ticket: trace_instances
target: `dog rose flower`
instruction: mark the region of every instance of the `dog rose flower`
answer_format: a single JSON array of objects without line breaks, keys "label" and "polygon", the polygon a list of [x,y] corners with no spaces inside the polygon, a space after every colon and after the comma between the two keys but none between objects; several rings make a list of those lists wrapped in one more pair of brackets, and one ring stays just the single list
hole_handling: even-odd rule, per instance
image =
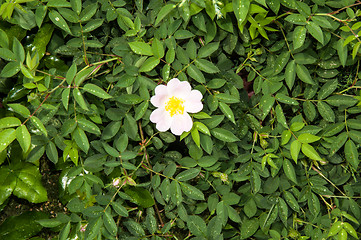
[{"label": "dog rose flower", "polygon": [[192,119],[188,113],[196,113],[202,110],[203,106],[201,100],[203,96],[200,91],[191,89],[189,82],[184,81],[174,78],[169,81],[167,85],[160,85],[155,88],[155,95],[150,99],[151,103],[158,108],[152,112],[150,116],[150,121],[156,124],[157,129],[162,132],[167,131],[169,128],[174,135],[180,135],[184,132],[187,132],[191,130],[193,123]]}]

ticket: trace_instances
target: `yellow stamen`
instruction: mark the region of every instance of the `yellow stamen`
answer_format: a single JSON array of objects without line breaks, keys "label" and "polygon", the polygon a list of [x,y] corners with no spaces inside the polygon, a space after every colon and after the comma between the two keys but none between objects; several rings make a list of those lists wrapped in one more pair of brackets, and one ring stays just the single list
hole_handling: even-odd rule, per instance
[{"label": "yellow stamen", "polygon": [[165,108],[166,112],[167,110],[172,118],[173,115],[179,114],[183,114],[184,110],[184,104],[183,106],[184,101],[183,99],[177,98],[173,96],[173,97],[170,98],[166,104]]}]

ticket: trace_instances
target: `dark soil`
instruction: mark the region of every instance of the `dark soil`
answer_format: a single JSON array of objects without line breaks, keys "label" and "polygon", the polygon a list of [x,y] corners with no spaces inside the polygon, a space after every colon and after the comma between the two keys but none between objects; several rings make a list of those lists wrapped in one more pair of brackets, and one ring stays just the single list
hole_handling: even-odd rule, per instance
[{"label": "dark soil", "polygon": [[[59,191],[58,184],[60,172],[54,170],[54,168],[48,160],[43,157],[40,161],[40,172],[42,176],[42,185],[46,188],[48,195],[48,201],[46,202],[36,204],[26,201],[28,200],[18,198],[12,195],[9,199],[6,206],[4,208],[0,213],[0,224],[4,221],[9,217],[19,215],[24,212],[29,211],[39,211],[49,213],[51,218],[55,217],[58,212],[66,213],[67,211],[66,207],[60,202],[59,197]],[[56,239],[58,234],[53,232],[48,229],[44,228],[39,236],[45,239]]]}]

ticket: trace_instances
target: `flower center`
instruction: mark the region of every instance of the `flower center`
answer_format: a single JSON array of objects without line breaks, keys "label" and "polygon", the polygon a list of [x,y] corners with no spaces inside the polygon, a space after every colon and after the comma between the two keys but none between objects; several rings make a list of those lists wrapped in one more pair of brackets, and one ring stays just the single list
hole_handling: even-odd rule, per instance
[{"label": "flower center", "polygon": [[171,117],[174,115],[179,114],[183,114],[184,110],[184,104],[183,106],[184,100],[173,96],[174,97],[169,98],[169,99],[165,106],[165,110],[168,111]]}]

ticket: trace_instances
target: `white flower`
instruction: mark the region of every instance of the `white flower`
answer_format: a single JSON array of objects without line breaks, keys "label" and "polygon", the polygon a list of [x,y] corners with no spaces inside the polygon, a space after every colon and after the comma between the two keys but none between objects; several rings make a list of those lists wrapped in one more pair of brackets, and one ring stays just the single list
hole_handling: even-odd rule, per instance
[{"label": "white flower", "polygon": [[151,113],[150,120],[154,123],[156,123],[156,128],[162,132],[166,131],[170,128],[172,133],[175,135],[180,135],[184,132],[187,132],[191,130],[193,123],[191,118],[188,113],[196,113],[202,110],[203,106],[202,101],[201,103],[202,96],[201,92],[197,90],[192,90],[190,84],[185,81],[180,81],[176,77],[175,79],[170,80],[167,85],[160,85],[155,88],[155,95],[150,99],[151,103],[158,108]]}]

